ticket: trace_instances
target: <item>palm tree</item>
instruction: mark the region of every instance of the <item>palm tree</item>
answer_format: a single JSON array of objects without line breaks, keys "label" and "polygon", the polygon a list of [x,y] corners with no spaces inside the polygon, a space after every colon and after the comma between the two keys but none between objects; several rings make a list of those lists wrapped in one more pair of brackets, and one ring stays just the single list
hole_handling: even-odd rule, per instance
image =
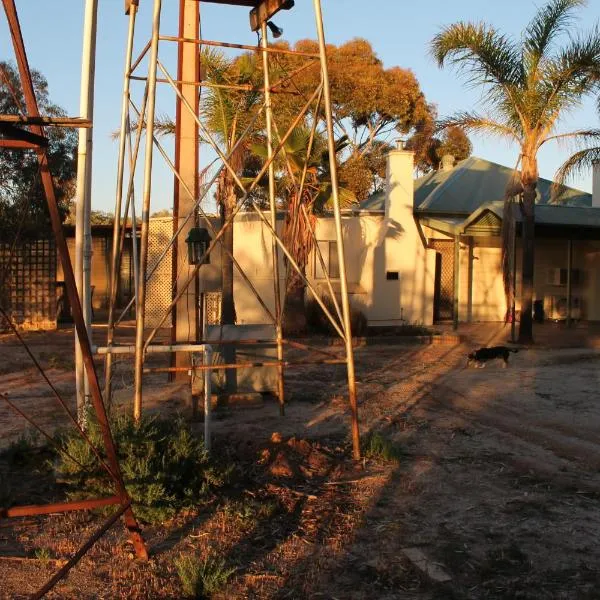
[{"label": "palm tree", "polygon": [[[482,85],[485,90],[484,102],[489,110],[485,114],[463,112],[443,121],[442,127],[459,126],[468,132],[481,133],[503,138],[518,145],[520,169],[515,178],[516,184],[506,195],[506,203],[517,195],[522,218],[522,286],[519,342],[532,344],[532,314],[534,259],[534,238],[536,187],[539,178],[537,155],[541,146],[551,140],[570,138],[577,140],[586,137],[587,132],[558,133],[557,128],[562,117],[580,104],[585,96],[597,90],[600,72],[600,31],[597,27],[584,36],[570,31],[576,9],[585,5],[585,0],[553,0],[539,9],[517,42],[488,24],[459,22],[443,28],[431,43],[431,50],[440,68],[450,62],[470,85]],[[570,34],[561,45],[561,34]]]},{"label": "palm tree", "polygon": [[[311,128],[304,124],[296,127],[285,142],[283,148],[285,152],[276,161],[276,194],[286,209],[286,216],[282,238],[300,269],[302,275],[294,269],[289,269],[287,275],[284,309],[285,321],[285,328],[288,334],[300,333],[306,325],[305,304],[305,287],[304,279],[309,258],[314,248],[314,232],[317,218],[331,208],[332,190],[326,139],[320,132],[316,131],[311,145]],[[354,193],[341,186],[338,191],[342,207],[349,207],[357,201]],[[267,157],[267,149],[264,143],[253,145],[252,150],[256,156],[262,159]],[[336,152],[343,152],[349,145],[348,139],[344,136],[336,141]],[[299,185],[304,174],[303,194],[299,194]]]},{"label": "palm tree", "polygon": [[[252,116],[252,109],[260,102],[260,93],[253,91],[236,90],[225,87],[210,87],[205,89],[206,97],[202,104],[203,112],[202,117],[210,132],[214,134],[219,141],[224,155],[230,155],[229,164],[238,176],[242,175],[245,162],[250,154],[250,147],[253,141],[252,135],[247,136],[241,144],[238,143]],[[202,56],[202,66],[207,80],[218,86],[236,85],[241,86],[256,83],[258,70],[256,57],[247,53],[234,60],[229,60],[219,51],[204,50]],[[221,257],[222,289],[221,324],[235,324],[236,318],[233,289],[233,277],[234,265],[229,253],[223,252]],[[237,205],[241,191],[237,187],[232,174],[228,169],[223,169],[217,183],[216,199],[223,224],[230,218]],[[223,246],[233,253],[233,227],[229,227],[223,235]]]}]

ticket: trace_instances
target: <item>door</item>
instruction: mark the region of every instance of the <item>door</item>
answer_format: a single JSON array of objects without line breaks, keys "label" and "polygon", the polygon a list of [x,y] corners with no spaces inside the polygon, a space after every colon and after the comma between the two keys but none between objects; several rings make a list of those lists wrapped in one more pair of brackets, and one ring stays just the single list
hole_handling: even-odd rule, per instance
[{"label": "door", "polygon": [[443,321],[452,320],[454,316],[454,244],[453,240],[430,240],[430,247],[436,251],[435,285],[434,290],[434,321]]}]

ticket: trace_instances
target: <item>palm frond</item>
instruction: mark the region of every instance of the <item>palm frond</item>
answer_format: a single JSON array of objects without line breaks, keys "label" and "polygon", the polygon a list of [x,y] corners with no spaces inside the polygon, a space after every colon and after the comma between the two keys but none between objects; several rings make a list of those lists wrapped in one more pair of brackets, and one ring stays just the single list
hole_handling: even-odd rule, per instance
[{"label": "palm frond", "polygon": [[523,44],[525,50],[535,61],[534,68],[549,50],[555,38],[566,30],[572,23],[574,19],[573,12],[576,8],[586,5],[586,0],[553,0],[546,5],[540,8],[525,30]]},{"label": "palm frond", "polygon": [[483,23],[476,24],[463,22],[458,22],[442,29],[434,38],[431,43],[431,53],[440,67],[444,66],[447,61],[451,62],[466,78],[469,83],[475,84],[484,83],[503,86],[520,84],[523,80],[523,76],[520,52],[513,41],[490,26]]},{"label": "palm frond", "polygon": [[600,30],[597,25],[593,30],[586,35],[581,35],[571,38],[569,44],[552,59],[546,62],[544,77],[544,88],[540,90],[543,101],[543,110],[540,114],[540,119],[545,121],[556,119],[558,115],[579,104],[583,96],[598,90],[600,83]]},{"label": "palm frond", "polygon": [[[175,134],[175,122],[167,115],[162,115],[154,118],[154,132],[156,136],[173,135]],[[133,134],[135,133],[139,125],[139,121],[132,121],[130,125],[128,133]],[[120,135],[120,130],[117,129],[111,132],[110,136],[112,140],[118,139]],[[142,125],[143,132],[146,128],[145,121]]]},{"label": "palm frond", "polygon": [[595,164],[600,163],[600,147],[591,147],[579,151],[572,155],[568,160],[564,162],[558,170],[555,176],[555,180],[557,188],[565,183],[569,180],[592,170]]},{"label": "palm frond", "polygon": [[520,131],[512,126],[479,114],[470,112],[459,112],[453,116],[440,120],[436,125],[436,130],[439,131],[453,127],[459,127],[467,133],[482,134],[491,134],[509,141],[519,143],[520,139],[519,137]]},{"label": "palm frond", "polygon": [[549,136],[544,139],[541,143],[540,146],[550,141],[572,141],[578,143],[587,143],[600,142],[600,129],[586,129],[584,130],[578,130],[571,132]]}]

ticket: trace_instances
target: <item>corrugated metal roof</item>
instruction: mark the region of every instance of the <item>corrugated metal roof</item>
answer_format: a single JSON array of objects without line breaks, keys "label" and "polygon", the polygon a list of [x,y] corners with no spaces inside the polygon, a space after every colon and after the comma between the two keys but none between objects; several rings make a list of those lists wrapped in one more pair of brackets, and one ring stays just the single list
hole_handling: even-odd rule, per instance
[{"label": "corrugated metal roof", "polygon": [[[433,172],[415,181],[415,208],[422,211],[450,214],[470,214],[480,207],[490,202],[503,200],[507,186],[513,176],[513,169],[473,156],[460,162],[451,170]],[[578,206],[591,206],[591,194],[567,187],[557,202]],[[552,204],[551,186],[552,181],[540,178],[538,184],[538,205]]]},{"label": "corrugated metal roof", "polygon": [[[473,156],[458,163],[451,171],[434,171],[414,181],[414,204],[416,209],[430,213],[456,214],[469,215],[479,208],[495,201],[503,201],[506,188],[512,176],[513,170],[507,167]],[[572,188],[567,188],[557,202],[573,206],[591,206],[591,194]],[[370,211],[385,211],[386,192],[378,192],[360,203],[360,209]],[[538,186],[538,205],[551,205],[551,180],[540,178]]]},{"label": "corrugated metal roof", "polygon": [[[559,226],[565,228],[600,229],[600,207],[588,207],[561,205],[537,205],[535,209],[535,218],[536,226]],[[503,215],[503,201],[498,201],[485,204],[475,211],[460,224],[456,224],[456,218],[435,217],[437,221],[447,223],[448,229],[452,229],[460,234],[464,232],[469,233],[476,233],[478,228],[492,225],[495,219],[502,221]],[[522,218],[520,208],[515,204],[513,209],[517,222],[521,222]]]},{"label": "corrugated metal roof", "polygon": [[386,192],[382,191],[371,195],[366,199],[360,203],[360,210],[369,211],[378,211],[385,212],[385,206]]}]

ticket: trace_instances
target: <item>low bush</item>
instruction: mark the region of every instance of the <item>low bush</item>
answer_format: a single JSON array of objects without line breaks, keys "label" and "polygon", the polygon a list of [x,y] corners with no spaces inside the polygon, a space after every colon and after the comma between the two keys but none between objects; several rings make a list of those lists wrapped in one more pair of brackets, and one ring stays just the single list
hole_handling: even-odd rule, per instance
[{"label": "low bush", "polygon": [[181,554],[175,561],[175,565],[182,587],[184,593],[189,597],[197,599],[209,598],[213,594],[219,591],[224,586],[236,569],[226,567],[225,561],[219,558],[211,557],[201,560],[191,555],[185,555]]},{"label": "low bush", "polygon": [[276,503],[272,500],[248,498],[243,498],[238,500],[229,500],[223,507],[224,514],[238,522],[241,526],[246,527],[256,526],[259,521],[269,518],[275,513],[278,507]]},{"label": "low bush", "polygon": [[400,446],[389,439],[379,432],[372,432],[363,439],[363,453],[365,457],[393,462],[400,462],[403,452]]},{"label": "low bush", "polygon": [[[313,297],[306,302],[306,310],[307,326],[310,333],[322,334],[330,336],[332,335],[337,336],[337,332],[319,304]],[[352,337],[361,337],[367,334],[367,319],[363,312],[351,304],[350,309],[350,316]],[[337,318],[337,312],[332,300],[326,296],[321,299],[331,314]]]},{"label": "low bush", "polygon": [[[202,441],[194,436],[182,418],[168,419],[145,417],[137,425],[130,416],[120,416],[113,419],[111,424],[123,478],[137,515],[141,520],[151,523],[163,521],[175,515],[178,511],[196,505],[208,497],[210,491],[223,485],[231,469],[219,466],[209,460]],[[115,493],[114,485],[89,446],[78,433],[62,438],[61,443],[65,451],[57,460],[55,468],[59,480],[66,484],[69,498],[98,497]],[[99,425],[90,418],[88,434],[93,444],[104,455],[103,444]],[[81,464],[75,464],[66,454],[71,456]]]},{"label": "low bush", "polygon": [[39,436],[36,430],[31,429],[22,434],[5,448],[0,453],[0,459],[6,462],[6,464],[12,467],[21,467],[29,465],[32,461],[36,459],[40,451]]}]

